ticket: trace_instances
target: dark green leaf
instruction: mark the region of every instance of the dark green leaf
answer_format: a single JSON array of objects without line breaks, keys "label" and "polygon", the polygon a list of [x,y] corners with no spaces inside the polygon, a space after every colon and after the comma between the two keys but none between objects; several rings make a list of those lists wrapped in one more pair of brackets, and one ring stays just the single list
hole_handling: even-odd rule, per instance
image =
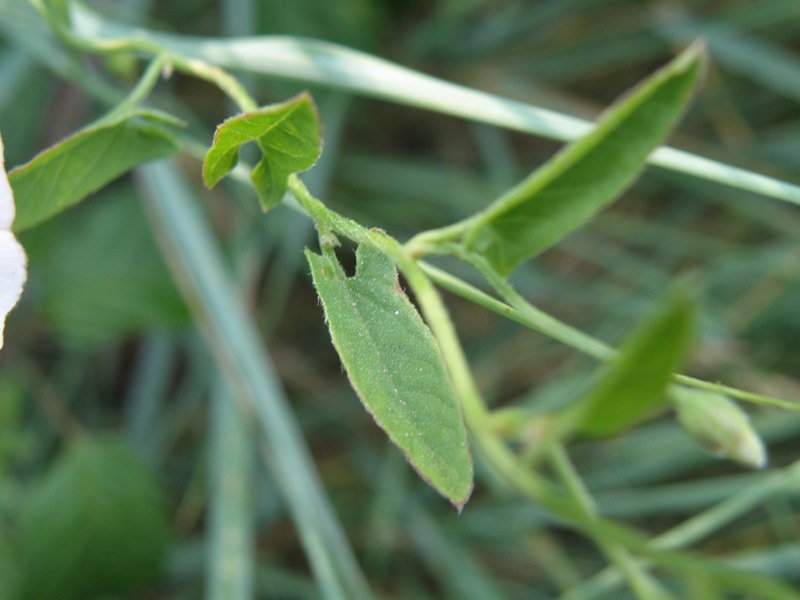
[{"label": "dark green leaf", "polygon": [[160,492],[153,475],[130,449],[115,440],[83,437],[69,447],[28,500],[20,520],[24,583],[24,599],[29,600],[84,600],[102,595],[115,595],[147,583],[158,573],[168,542],[169,527]]},{"label": "dark green leaf", "polygon": [[139,206],[130,187],[112,186],[101,191],[97,197],[64,215],[21,235],[20,239],[29,254],[31,270],[47,284],[41,286],[41,310],[46,319],[73,343],[95,343],[150,328],[178,328],[189,322],[188,312],[165,265]]},{"label": "dark green leaf", "polygon": [[467,248],[485,255],[499,273],[507,275],[521,262],[543,251],[586,223],[597,211],[612,201],[628,187],[643,168],[647,156],[665,137],[674,125],[685,107],[702,67],[703,59],[702,48],[695,44],[671,63],[646,80],[607,111],[590,134],[570,145],[481,213],[464,238]]},{"label": "dark green leaf", "polygon": [[[103,120],[82,130],[41,153],[28,163],[9,172],[9,179],[15,195],[16,213],[13,229],[18,232],[34,226],[82,200],[138,164],[174,155],[180,150],[173,136],[151,118],[152,112],[140,111],[112,121]],[[164,122],[163,116],[157,116],[158,123]]]},{"label": "dark green leaf", "polygon": [[676,291],[645,320],[622,349],[620,355],[609,364],[600,380],[586,398],[568,412],[576,419],[578,430],[588,435],[609,436],[622,432],[655,412],[667,402],[665,392],[672,373],[678,369],[690,346],[693,330],[693,307],[690,299],[683,291]]},{"label": "dark green leaf", "polygon": [[250,175],[264,210],[269,209],[279,203],[287,189],[287,180],[289,175],[307,170],[314,165],[321,152],[321,123],[315,106],[309,95],[304,93],[284,103],[269,106],[228,119],[217,128],[212,146],[206,155],[203,168],[204,183],[210,188],[215,185],[236,166],[241,146],[252,141],[256,141],[262,153],[262,158]]},{"label": "dark green leaf", "polygon": [[315,286],[321,299],[332,338],[353,386],[366,408],[425,480],[460,509],[467,500],[472,490],[472,463],[461,413],[448,379],[435,339],[399,285],[395,268],[388,257],[362,244],[357,251],[357,274],[349,279],[335,259],[306,251]]}]

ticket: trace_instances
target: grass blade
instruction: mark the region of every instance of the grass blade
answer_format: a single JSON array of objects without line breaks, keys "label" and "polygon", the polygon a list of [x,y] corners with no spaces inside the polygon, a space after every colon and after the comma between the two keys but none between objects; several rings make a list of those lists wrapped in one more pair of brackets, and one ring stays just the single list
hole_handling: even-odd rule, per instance
[{"label": "grass blade", "polygon": [[210,498],[210,537],[209,542],[206,595],[206,600],[250,600],[253,596],[254,581],[253,504],[253,491],[250,484],[253,479],[253,454],[252,431],[248,426],[244,416],[224,382],[219,379],[215,383],[211,403],[211,451],[210,455],[211,477],[209,494]]},{"label": "grass blade", "polygon": [[256,335],[256,328],[247,318],[240,299],[235,295],[233,279],[223,266],[222,254],[197,208],[197,201],[178,171],[171,164],[163,162],[141,168],[137,173],[146,197],[146,205],[168,261],[195,311],[196,317],[206,336],[211,351],[236,395],[247,404],[261,433],[259,440],[263,455],[281,490],[300,534],[312,568],[325,598],[347,600],[372,598],[369,590],[342,530],[328,502],[297,423],[289,410],[266,350]]},{"label": "grass blade", "polygon": [[[133,27],[105,19],[79,4],[73,7],[73,25],[78,35],[111,46],[124,46],[132,40],[144,47],[164,48],[223,67],[312,82],[344,89],[356,94],[374,97],[563,141],[569,141],[582,137],[592,128],[587,121],[525,104],[441,80],[366,54],[328,42],[283,36],[218,39],[170,35]],[[674,149],[663,147],[651,154],[649,162],[660,167],[800,205],[800,186]]]}]

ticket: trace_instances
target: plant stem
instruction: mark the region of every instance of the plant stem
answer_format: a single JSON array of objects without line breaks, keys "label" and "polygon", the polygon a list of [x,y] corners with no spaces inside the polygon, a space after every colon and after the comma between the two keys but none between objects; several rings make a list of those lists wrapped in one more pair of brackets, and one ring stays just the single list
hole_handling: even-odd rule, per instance
[{"label": "plant stem", "polygon": [[124,116],[134,110],[137,106],[141,104],[150,93],[157,83],[164,70],[169,64],[169,58],[164,54],[158,54],[150,63],[136,84],[127,97],[101,119],[101,121],[114,121]]},{"label": "plant stem", "polygon": [[[632,531],[607,521],[580,506],[580,500],[564,496],[549,482],[525,466],[522,462],[491,429],[489,412],[476,385],[456,332],[439,293],[417,262],[401,244],[381,231],[369,230],[327,208],[310,194],[298,177],[292,176],[289,181],[289,188],[299,203],[317,223],[321,231],[328,228],[357,242],[371,245],[391,258],[405,277],[414,294],[422,312],[438,343],[452,384],[460,401],[466,424],[476,444],[493,469],[510,487],[529,500],[546,508],[559,517],[569,522],[592,538],[614,563],[630,576],[632,588],[652,591],[658,588],[637,566],[633,566],[624,546],[644,547],[645,543],[642,537]],[[662,598],[666,600],[669,596],[649,595],[642,598]]]},{"label": "plant stem", "polygon": [[[168,66],[212,83],[231,98],[243,112],[254,110],[258,105],[242,84],[233,76],[223,69],[197,58],[190,58],[173,51],[158,43],[143,38],[132,38],[116,40],[104,40],[90,39],[76,35],[69,29],[57,23],[51,23],[61,38],[73,47],[84,51],[105,54],[127,52],[148,55],[155,57],[148,70],[142,78],[145,84],[150,84],[145,91],[150,92],[155,82],[150,72],[154,64],[159,67],[155,72],[156,77],[163,68]],[[139,102],[145,97],[141,96]]]},{"label": "plant stem", "polygon": [[[595,540],[612,563],[627,580],[630,587],[642,600],[674,600],[672,596],[650,575],[640,562],[635,559],[625,547],[618,542],[600,537]],[[549,449],[549,457],[551,465],[587,519],[594,519],[598,517],[594,501],[579,476],[571,462],[562,444],[556,443]]]},{"label": "plant stem", "polygon": [[[484,272],[479,265],[475,264],[505,302],[500,301],[453,275],[424,262],[419,262],[420,266],[427,275],[440,286],[496,313],[550,337],[599,360],[607,361],[617,354],[614,348],[580,330],[560,321],[529,303],[503,278],[491,269]],[[721,394],[750,403],[793,411],[800,411],[800,404],[776,397],[750,392],[718,383],[709,382],[681,374],[674,374],[673,379],[676,383]]]}]

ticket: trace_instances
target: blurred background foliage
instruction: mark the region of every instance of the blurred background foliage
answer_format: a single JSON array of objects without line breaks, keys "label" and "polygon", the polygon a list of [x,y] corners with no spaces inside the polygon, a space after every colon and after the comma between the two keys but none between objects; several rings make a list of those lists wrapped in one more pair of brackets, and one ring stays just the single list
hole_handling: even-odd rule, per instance
[{"label": "blurred background foliage", "polygon": [[[211,361],[158,250],[130,178],[123,178],[89,200],[20,237],[30,256],[30,278],[20,306],[11,314],[0,359],[0,581],[19,587],[13,538],[1,533],[35,521],[46,495],[77,495],[87,490],[58,489],[58,478],[109,449],[61,445],[77,431],[112,432],[126,439],[150,471],[131,474],[130,489],[146,488],[154,499],[129,525],[158,529],[148,554],[167,552],[159,570],[133,551],[120,562],[143,560],[143,584],[85,588],[62,595],[27,587],[25,598],[99,597],[198,598],[208,586],[205,574],[209,467],[216,459],[209,441]],[[314,37],[352,46],[436,76],[531,104],[589,118],[699,34],[709,43],[712,64],[700,93],[671,143],[687,150],[795,182],[800,146],[800,4],[795,0],[650,1],[370,0],[273,2],[141,1],[92,3],[103,12],[157,29],[207,36],[271,34]],[[355,399],[331,346],[301,252],[316,238],[309,220],[281,206],[262,219],[251,191],[233,185],[204,195],[205,208],[239,278],[254,324],[264,337],[332,502],[376,594],[386,598],[555,598],[605,566],[594,547],[486,478],[478,465],[478,489],[461,516],[420,482]],[[702,294],[702,330],[687,372],[702,378],[789,399],[800,399],[800,245],[800,213],[794,206],[652,168],[619,202],[583,229],[514,274],[514,284],[536,304],[559,318],[612,344],[678,276],[689,276]],[[313,191],[340,212],[401,238],[470,214],[552,155],[560,144],[410,108],[311,87],[325,120],[325,156],[307,178]],[[574,457],[604,513],[656,533],[766,478],[706,456],[666,417],[617,440],[574,445]],[[488,403],[494,407],[513,405],[545,409],[577,397],[595,364],[577,352],[449,295],[447,300]],[[105,110],[66,77],[55,76],[14,43],[7,22],[0,29],[0,123],[10,168],[94,119]],[[777,495],[696,547],[707,555],[797,582],[799,553],[796,491]],[[287,511],[260,462],[250,483],[256,499],[251,531],[256,551],[256,598],[320,598]],[[190,131],[210,143],[213,128],[233,110],[220,93],[201,81],[175,76],[161,84],[152,102],[187,120]],[[752,419],[769,445],[773,468],[796,460],[800,415],[757,408]],[[243,77],[260,104],[283,100],[308,86],[286,80]],[[133,64],[87,58],[84,66],[112,85],[135,83]],[[113,494],[118,476],[96,473],[86,484]],[[200,188],[200,164],[189,157],[181,160],[189,178]],[[83,565],[103,562],[102,557],[83,558]],[[447,265],[469,281],[472,273]],[[602,597],[626,598],[620,589]],[[86,522],[78,511],[71,526]]]}]

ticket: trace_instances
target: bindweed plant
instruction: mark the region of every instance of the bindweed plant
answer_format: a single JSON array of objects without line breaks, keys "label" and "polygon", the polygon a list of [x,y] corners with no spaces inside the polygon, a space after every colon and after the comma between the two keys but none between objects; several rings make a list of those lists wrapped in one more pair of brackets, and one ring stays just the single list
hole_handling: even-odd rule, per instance
[{"label": "bindweed plant", "polygon": [[[724,500],[652,539],[632,525],[603,515],[570,453],[573,444],[623,436],[664,413],[708,451],[755,470],[767,466],[767,449],[740,404],[757,404],[796,412],[793,402],[681,374],[697,335],[698,315],[691,282],[677,282],[615,348],[539,310],[514,284],[513,272],[581,228],[624,193],[650,161],[677,172],[800,203],[798,187],[662,146],[700,89],[707,56],[702,42],[694,43],[611,105],[593,125],[453,85],[336,45],[295,38],[196,39],[125,25],[77,3],[38,1],[0,0],[0,21],[18,28],[44,62],[52,46],[110,61],[146,60],[150,62],[125,97],[88,71],[76,71],[73,80],[110,107],[108,113],[8,173],[16,204],[15,233],[36,228],[133,169],[152,224],[173,274],[221,374],[215,395],[217,477],[223,506],[246,506],[245,493],[224,486],[247,478],[248,439],[258,447],[297,528],[320,595],[326,598],[370,598],[375,596],[328,501],[260,338],[252,327],[221,252],[176,163],[163,160],[181,153],[202,159],[202,180],[211,189],[229,176],[249,181],[266,224],[279,204],[290,207],[314,225],[319,243],[304,253],[331,339],[352,387],[364,407],[421,478],[460,512],[469,512],[476,462],[487,480],[542,511],[545,517],[590,539],[609,565],[603,572],[564,591],[564,598],[618,597],[623,583],[636,598],[798,598],[792,587],[755,569],[743,571],[690,548],[697,542],[758,505],[768,495],[796,484],[796,466],[778,470],[768,486]],[[544,164],[468,217],[400,239],[337,212],[310,191],[301,173],[312,175],[323,152],[324,127],[311,92],[261,107],[232,72],[241,70],[282,76],[570,141]],[[129,448],[78,429],[69,432],[70,447],[39,487],[15,530],[21,576],[3,592],[10,598],[86,598],[132,590],[157,570],[168,540],[163,505],[153,477]],[[602,363],[573,402],[546,410],[514,405],[493,408],[484,397],[441,294],[441,288],[586,354]],[[181,116],[147,105],[159,81],[175,72],[204,80],[225,93],[237,110],[217,126],[211,144],[185,131]],[[248,531],[247,519],[221,511],[212,531],[207,594],[214,598],[252,598],[252,549],[227,534]],[[478,285],[431,262],[446,257],[482,280]],[[74,536],[81,536],[80,558],[66,564],[59,559]],[[95,494],[106,499],[93,528],[85,526]],[[239,161],[249,144],[257,148],[255,167]],[[355,245],[355,274],[348,273],[348,246]],[[128,547],[109,559],[105,549],[115,544]],[[2,211],[14,202],[4,193]]]}]

